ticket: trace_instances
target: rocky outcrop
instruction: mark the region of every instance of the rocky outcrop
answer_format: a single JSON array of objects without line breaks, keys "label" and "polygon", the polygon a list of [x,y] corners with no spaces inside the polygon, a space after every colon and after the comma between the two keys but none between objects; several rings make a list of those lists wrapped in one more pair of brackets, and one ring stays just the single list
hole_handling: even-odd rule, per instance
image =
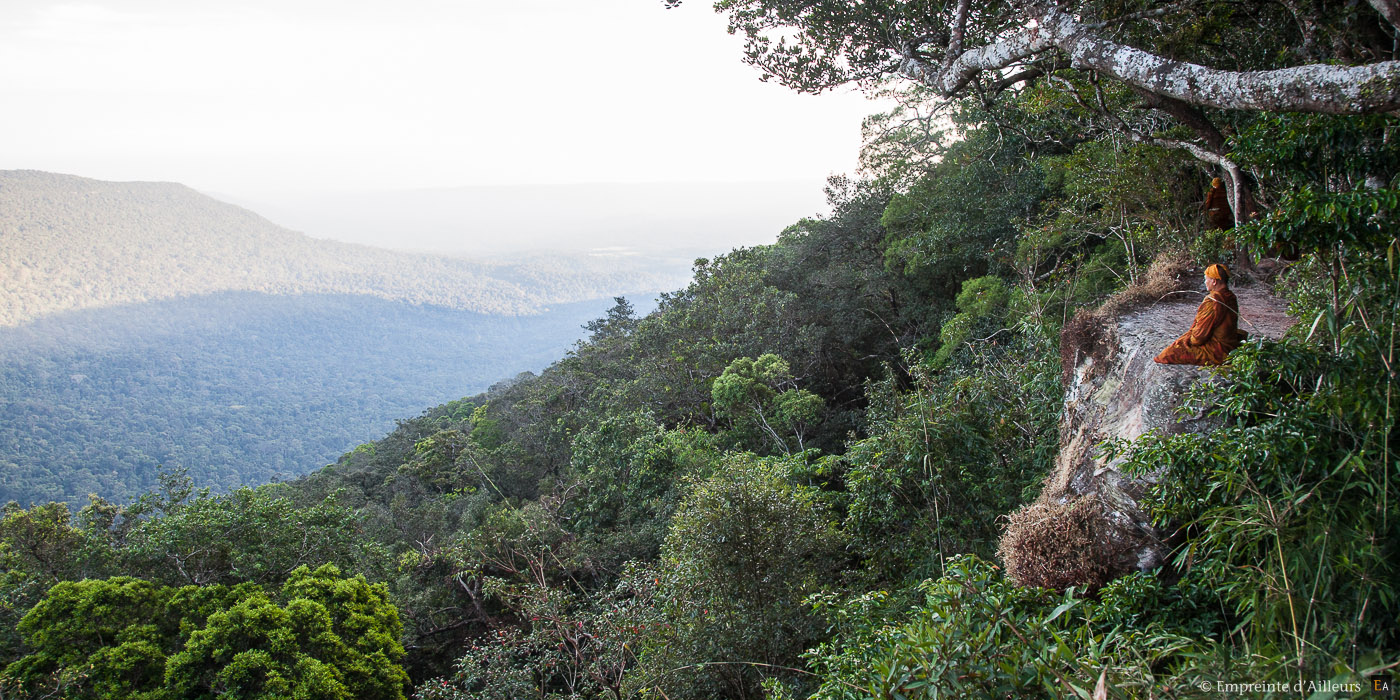
[{"label": "rocky outcrop", "polygon": [[[1009,575],[1019,583],[1061,589],[1071,586],[1095,588],[1127,571],[1152,569],[1162,564],[1168,552],[1137,502],[1157,475],[1129,476],[1100,447],[1106,440],[1132,440],[1152,430],[1165,435],[1208,431],[1218,426],[1217,420],[1200,413],[1185,413],[1182,406],[1187,392],[1198,383],[1224,381],[1212,368],[1155,364],[1154,355],[1190,326],[1203,291],[1177,291],[1156,302],[1108,315],[1085,314],[1066,329],[1066,394],[1060,426],[1060,450],[1039,500],[1012,514],[999,550]],[[1241,308],[1241,326],[1253,337],[1279,337],[1291,324],[1283,302],[1258,286],[1235,289]]]}]

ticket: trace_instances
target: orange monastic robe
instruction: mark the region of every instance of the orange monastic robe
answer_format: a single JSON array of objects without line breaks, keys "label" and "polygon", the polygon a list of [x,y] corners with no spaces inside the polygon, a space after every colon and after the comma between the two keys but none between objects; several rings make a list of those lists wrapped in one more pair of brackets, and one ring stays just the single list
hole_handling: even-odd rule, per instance
[{"label": "orange monastic robe", "polygon": [[1156,363],[1169,364],[1216,365],[1223,363],[1227,354],[1236,348],[1247,335],[1238,329],[1238,302],[1236,296],[1227,289],[1210,293],[1199,307],[1193,324],[1189,331],[1168,345],[1155,359]]},{"label": "orange monastic robe", "polygon": [[1207,230],[1231,230],[1234,226],[1234,217],[1229,204],[1228,197],[1223,186],[1213,186],[1208,193],[1203,206],[1207,223]]}]

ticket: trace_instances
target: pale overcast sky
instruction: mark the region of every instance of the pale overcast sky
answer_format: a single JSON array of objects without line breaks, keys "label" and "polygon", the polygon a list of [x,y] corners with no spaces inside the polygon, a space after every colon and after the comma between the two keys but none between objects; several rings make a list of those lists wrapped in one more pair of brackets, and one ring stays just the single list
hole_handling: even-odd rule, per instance
[{"label": "pale overcast sky", "polygon": [[861,118],[876,108],[855,92],[805,96],[759,81],[757,72],[741,62],[741,45],[705,0],[692,0],[677,10],[663,10],[660,0],[96,0],[79,2],[3,0],[0,6],[0,169],[41,169],[103,179],[178,181],[202,190],[255,198],[276,193],[542,183],[814,180],[855,169]]}]

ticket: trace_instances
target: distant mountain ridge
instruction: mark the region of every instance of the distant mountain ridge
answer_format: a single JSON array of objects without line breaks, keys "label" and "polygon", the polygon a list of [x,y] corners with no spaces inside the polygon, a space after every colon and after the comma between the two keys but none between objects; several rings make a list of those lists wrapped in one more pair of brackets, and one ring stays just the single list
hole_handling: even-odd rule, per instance
[{"label": "distant mountain ridge", "polygon": [[492,314],[516,315],[538,313],[548,305],[621,294],[668,289],[679,285],[677,270],[653,270],[644,263],[606,258],[545,258],[507,263],[398,252],[312,238],[279,226],[250,211],[206,196],[178,183],[109,182],[53,173],[20,170],[0,172],[0,326],[13,326],[61,312],[232,291],[247,291],[277,294],[350,294]]},{"label": "distant mountain ridge", "polygon": [[301,475],[392,429],[395,419],[477,392],[523,371],[539,370],[561,357],[618,295],[632,295],[646,308],[651,293],[683,285],[688,260],[615,251],[535,253],[473,261],[444,254],[408,253],[312,238],[276,225],[253,212],[172,183],[118,183],[33,171],[0,171],[0,502],[58,500],[79,504],[92,492],[123,502],[152,487],[158,465],[187,468],[198,484],[221,490]]},{"label": "distant mountain ridge", "polygon": [[736,247],[771,243],[782,230],[797,220],[828,210],[823,178],[796,181],[603,183],[462,186],[427,189],[322,193],[286,193],[253,197],[212,193],[214,197],[244,206],[282,224],[311,236],[381,246],[386,231],[402,231],[393,247],[408,250],[462,254],[477,257],[527,250],[553,250],[601,247],[655,254],[685,254],[689,258],[710,257]]}]

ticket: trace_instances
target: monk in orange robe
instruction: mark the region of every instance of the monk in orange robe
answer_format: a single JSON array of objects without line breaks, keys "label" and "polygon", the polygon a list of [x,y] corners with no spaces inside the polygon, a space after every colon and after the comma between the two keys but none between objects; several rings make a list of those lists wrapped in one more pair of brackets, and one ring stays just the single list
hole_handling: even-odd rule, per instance
[{"label": "monk in orange robe", "polygon": [[1155,359],[1156,363],[1167,364],[1216,365],[1223,363],[1227,354],[1238,346],[1248,335],[1238,329],[1239,311],[1237,297],[1228,289],[1229,271],[1223,264],[1213,264],[1205,270],[1205,279],[1208,295],[1198,308],[1194,322],[1190,330],[1167,346]]},{"label": "monk in orange robe", "polygon": [[1207,194],[1203,207],[1207,224],[1207,230],[1231,230],[1234,226],[1234,217],[1221,179],[1217,177],[1212,180],[1210,189]]}]

